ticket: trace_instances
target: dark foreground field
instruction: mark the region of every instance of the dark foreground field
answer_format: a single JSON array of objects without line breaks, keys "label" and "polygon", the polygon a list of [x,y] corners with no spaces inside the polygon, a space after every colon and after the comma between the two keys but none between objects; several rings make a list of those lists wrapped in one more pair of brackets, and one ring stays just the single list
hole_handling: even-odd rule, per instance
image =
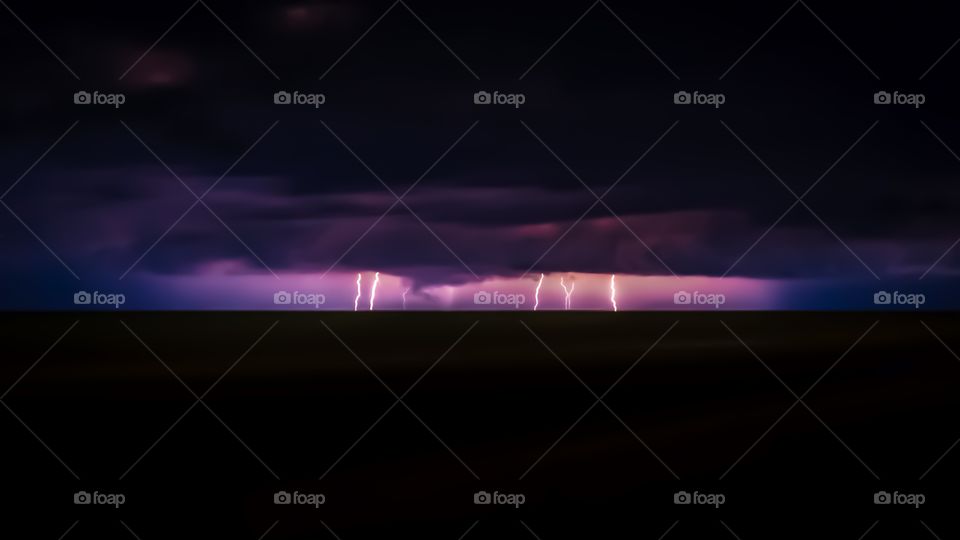
[{"label": "dark foreground field", "polygon": [[[111,313],[105,314],[19,314],[2,316],[3,360],[0,364],[3,526],[11,538],[100,538],[342,538],[651,538],[956,538],[960,450],[948,452],[960,436],[960,358],[960,316],[944,314],[628,313],[546,313],[182,314]],[[122,493],[127,501],[119,509],[72,503],[75,492]],[[327,502],[319,507],[274,504],[274,492],[323,493]],[[724,495],[721,508],[673,504],[677,491]],[[921,508],[873,504],[877,491],[925,496]],[[522,507],[473,504],[477,491],[524,495]]]}]

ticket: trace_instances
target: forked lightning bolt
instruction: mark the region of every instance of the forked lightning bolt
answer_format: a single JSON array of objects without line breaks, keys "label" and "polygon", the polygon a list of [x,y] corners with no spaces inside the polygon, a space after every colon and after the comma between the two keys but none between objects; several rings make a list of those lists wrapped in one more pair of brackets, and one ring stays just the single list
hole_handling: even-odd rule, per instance
[{"label": "forked lightning bolt", "polygon": [[407,296],[410,290],[410,287],[407,287],[402,293],[402,309],[406,311],[406,308]]},{"label": "forked lightning bolt", "polygon": [[618,308],[616,300],[616,289],[615,274],[612,274],[610,282],[610,294],[611,294],[610,298],[614,313],[618,311]]},{"label": "forked lightning bolt", "polygon": [[380,273],[376,272],[373,284],[372,284],[370,296],[369,309],[371,312],[374,308],[374,306],[376,295],[376,293],[380,278]]},{"label": "forked lightning bolt", "polygon": [[535,304],[533,310],[537,311],[539,304],[539,295],[544,279],[544,275],[542,272],[535,291]]},{"label": "forked lightning bolt", "polygon": [[357,293],[355,299],[354,307],[354,311],[358,311],[358,307],[361,294],[361,290],[362,274],[358,273],[356,282],[357,288]]},{"label": "forked lightning bolt", "polygon": [[561,277],[561,286],[564,290],[565,294],[565,310],[569,310],[572,305],[571,297],[575,287],[575,283],[571,278],[571,283],[569,289],[567,287],[564,281],[563,277]]}]

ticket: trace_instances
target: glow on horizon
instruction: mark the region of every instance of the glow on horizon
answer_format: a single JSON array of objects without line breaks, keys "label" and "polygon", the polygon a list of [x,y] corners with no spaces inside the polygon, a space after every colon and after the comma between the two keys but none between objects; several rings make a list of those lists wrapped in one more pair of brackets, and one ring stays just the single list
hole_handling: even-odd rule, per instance
[{"label": "glow on horizon", "polygon": [[[618,311],[653,310],[693,310],[699,306],[676,304],[674,296],[678,291],[725,294],[728,302],[720,309],[737,310],[758,310],[781,309],[794,288],[804,284],[789,280],[738,277],[649,275],[596,273],[544,273],[542,280],[513,276],[491,276],[475,281],[465,279],[458,283],[441,283],[418,286],[412,284],[410,274],[381,272],[374,305],[375,310],[475,310],[474,295],[479,292],[526,295],[526,302],[520,305],[520,309],[544,311],[572,309],[572,295],[577,294],[577,310],[612,310],[614,300]],[[234,269],[213,268],[203,272],[181,275],[156,275],[138,279],[136,286],[148,290],[164,292],[154,309],[227,310],[296,310],[300,309],[359,310],[359,304],[370,291],[364,276],[375,272],[334,272],[320,279],[315,272],[283,273],[279,283],[274,276],[255,272],[239,273]],[[319,306],[294,304],[280,307],[274,303],[274,295],[282,291],[293,295],[304,293],[325,296],[325,302]],[[562,287],[549,284],[562,281]]]}]

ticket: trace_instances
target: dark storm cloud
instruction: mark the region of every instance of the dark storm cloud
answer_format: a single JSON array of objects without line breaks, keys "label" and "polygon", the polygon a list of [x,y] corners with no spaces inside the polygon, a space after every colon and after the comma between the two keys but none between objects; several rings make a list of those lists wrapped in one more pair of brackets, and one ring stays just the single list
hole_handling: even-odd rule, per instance
[{"label": "dark storm cloud", "polygon": [[[733,274],[776,278],[871,277],[856,256],[881,275],[922,274],[960,235],[960,163],[945,146],[960,148],[955,95],[957,57],[949,55],[921,82],[918,77],[953,43],[949,6],[903,16],[872,9],[868,25],[857,6],[809,3],[843,40],[842,44],[801,5],[740,61],[735,62],[789,6],[608,2],[618,17],[598,6],[538,63],[538,59],[590,5],[522,3],[504,11],[483,3],[408,2],[418,17],[398,5],[354,48],[350,47],[393,3],[304,1],[258,4],[212,2],[196,7],[157,42],[189,5],[108,3],[51,9],[21,1],[10,5],[78,75],[78,81],[12,17],[0,18],[0,55],[10,75],[0,101],[0,162],[10,184],[76,119],[81,123],[5,199],[65,259],[99,277],[117,277],[151,246],[195,200],[151,155],[152,150],[198,194],[229,170],[206,202],[266,264],[277,271],[326,270],[396,201],[367,167],[398,194],[420,179],[405,200],[432,233],[401,205],[394,208],[340,263],[341,267],[391,269],[423,282],[458,281],[469,275],[433,233],[478,273],[515,274],[528,270],[596,200],[581,181],[598,193],[619,182],[595,208],[535,266],[539,270],[721,275],[784,214],[806,188],[816,186],[798,206],[734,268]],[[144,258],[137,272],[186,273],[224,259],[243,261],[252,271],[263,271],[260,261],[200,205]],[[47,253],[12,216],[4,216],[2,232],[10,268],[51,263]],[[930,103],[920,110],[873,106],[872,94],[883,88],[926,92]],[[675,107],[672,94],[681,89],[725,93],[728,102],[719,110]],[[125,92],[128,101],[121,109],[81,108],[71,102],[79,89]],[[329,101],[320,109],[274,106],[277,90],[323,92]],[[476,107],[471,98],[479,90],[525,93],[524,108]],[[928,30],[894,46],[881,30],[912,24]],[[480,123],[438,163],[437,159],[476,121]],[[938,270],[950,273],[959,262],[950,254]],[[275,121],[280,123],[251,150],[251,146]],[[121,121],[151,148],[142,146]]]}]

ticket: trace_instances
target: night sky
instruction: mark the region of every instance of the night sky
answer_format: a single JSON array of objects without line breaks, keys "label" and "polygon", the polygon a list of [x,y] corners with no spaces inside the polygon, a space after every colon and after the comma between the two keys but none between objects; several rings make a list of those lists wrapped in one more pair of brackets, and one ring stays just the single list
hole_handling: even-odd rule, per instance
[{"label": "night sky", "polygon": [[[11,309],[114,309],[74,303],[77,291],[124,294],[124,309],[314,309],[273,303],[277,291],[323,293],[323,309],[353,309],[359,272],[364,310],[376,272],[383,276],[377,307],[401,309],[405,290],[410,309],[515,308],[474,303],[478,291],[524,294],[528,310],[542,273],[541,309],[564,308],[560,279],[577,284],[573,309],[609,309],[609,276],[617,274],[620,309],[708,308],[674,303],[677,291],[725,294],[725,309],[915,309],[909,304],[875,305],[878,291],[924,294],[923,310],[959,307],[960,239],[960,50],[956,8],[941,3],[809,2],[730,3],[668,2],[256,2],[72,3],[54,10],[34,2],[6,0],[0,12],[0,59],[2,66],[0,148],[0,307]],[[123,105],[74,103],[80,91],[123,96]],[[322,105],[275,103],[276,92],[325,96]],[[523,105],[474,103],[481,92],[523,96]],[[674,103],[680,91],[722,97],[722,105]],[[876,104],[877,92],[923,104]]]}]

